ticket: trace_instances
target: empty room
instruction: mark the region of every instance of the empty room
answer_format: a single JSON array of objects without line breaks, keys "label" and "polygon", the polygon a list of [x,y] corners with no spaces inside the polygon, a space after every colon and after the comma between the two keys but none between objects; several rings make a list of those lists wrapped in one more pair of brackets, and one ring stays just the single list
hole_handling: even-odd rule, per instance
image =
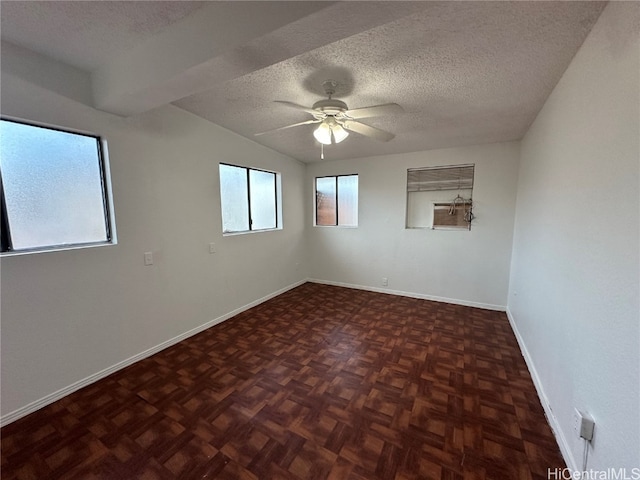
[{"label": "empty room", "polygon": [[408,1],[15,1],[1,1],[0,146],[1,251],[0,256],[1,474],[2,479],[384,479],[475,480],[640,479],[640,3],[583,1],[449,2]]}]

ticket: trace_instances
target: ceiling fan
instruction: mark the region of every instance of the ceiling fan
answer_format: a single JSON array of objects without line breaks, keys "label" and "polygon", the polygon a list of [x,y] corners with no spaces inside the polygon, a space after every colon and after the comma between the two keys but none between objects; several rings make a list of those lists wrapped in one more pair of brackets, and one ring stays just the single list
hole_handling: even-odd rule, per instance
[{"label": "ceiling fan", "polygon": [[281,104],[311,114],[313,119],[254,134],[257,136],[308,124],[319,124],[313,134],[317,141],[324,145],[336,144],[348,137],[350,131],[385,142],[394,138],[395,134],[362,123],[356,120],[363,118],[403,113],[403,109],[399,104],[391,103],[350,110],[345,102],[332,98],[336,91],[337,81],[327,80],[322,85],[328,98],[318,101],[309,108],[287,101],[275,101]]}]

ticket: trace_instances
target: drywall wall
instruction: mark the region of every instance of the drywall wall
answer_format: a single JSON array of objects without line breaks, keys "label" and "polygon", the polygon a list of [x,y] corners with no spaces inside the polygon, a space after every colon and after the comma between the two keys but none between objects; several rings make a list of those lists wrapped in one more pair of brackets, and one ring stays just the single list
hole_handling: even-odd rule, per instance
[{"label": "drywall wall", "polygon": [[[65,80],[64,68],[57,66],[54,73],[36,57],[27,59],[30,71],[2,71],[2,115],[96,133],[107,139],[110,160],[118,244],[113,246],[5,257],[1,259],[2,366],[2,418],[35,403],[160,344],[306,279],[303,209],[304,165],[234,134],[171,105],[128,120],[100,112],[42,86],[48,74],[57,84]],[[283,192],[283,230],[222,237],[218,174],[220,161],[281,172]],[[153,251],[155,264],[145,268],[142,254]],[[28,55],[28,51],[3,48],[3,66],[6,54]],[[208,243],[215,241],[217,252],[209,255]],[[78,79],[72,72],[66,79]],[[38,82],[31,82],[29,75],[34,75]]]},{"label": "drywall wall", "polygon": [[[310,256],[310,276],[316,280],[382,290],[490,308],[502,308],[506,305],[515,202],[519,147],[517,143],[505,143],[348,160],[330,161],[309,164],[307,168],[307,234]],[[449,231],[405,228],[407,168],[475,164],[475,174],[473,194],[475,219],[470,231]],[[359,224],[357,228],[313,227],[313,190],[315,176],[359,174]],[[382,277],[388,278],[388,286],[382,287]],[[458,192],[451,191],[451,201]]]},{"label": "drywall wall", "polygon": [[596,421],[595,436],[589,450],[587,469],[640,468],[639,216],[639,87],[639,49],[640,4],[632,2],[610,2],[522,141],[512,268],[508,308],[533,375],[570,468],[582,468],[583,443],[572,430],[573,407],[589,412]]}]

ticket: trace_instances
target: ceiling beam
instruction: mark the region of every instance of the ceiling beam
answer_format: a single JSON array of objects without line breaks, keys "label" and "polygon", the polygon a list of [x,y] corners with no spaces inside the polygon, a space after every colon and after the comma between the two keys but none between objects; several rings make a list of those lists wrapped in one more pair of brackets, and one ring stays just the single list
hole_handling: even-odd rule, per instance
[{"label": "ceiling beam", "polygon": [[135,115],[209,89],[216,84],[234,79],[413,13],[421,10],[420,2],[380,2],[384,7],[377,10],[375,15],[362,15],[361,9],[367,6],[362,2],[211,2],[188,17],[168,27],[142,44],[93,72],[92,79],[94,106],[99,109],[123,116]]}]

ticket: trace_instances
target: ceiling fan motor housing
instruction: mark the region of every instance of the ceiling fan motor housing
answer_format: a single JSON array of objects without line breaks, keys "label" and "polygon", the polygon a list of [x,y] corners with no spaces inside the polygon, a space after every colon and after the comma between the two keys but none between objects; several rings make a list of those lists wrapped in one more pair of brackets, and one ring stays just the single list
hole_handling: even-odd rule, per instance
[{"label": "ceiling fan motor housing", "polygon": [[313,110],[317,110],[322,112],[328,115],[334,116],[347,110],[348,110],[347,104],[339,100],[333,99],[325,99],[317,102],[312,106]]}]

